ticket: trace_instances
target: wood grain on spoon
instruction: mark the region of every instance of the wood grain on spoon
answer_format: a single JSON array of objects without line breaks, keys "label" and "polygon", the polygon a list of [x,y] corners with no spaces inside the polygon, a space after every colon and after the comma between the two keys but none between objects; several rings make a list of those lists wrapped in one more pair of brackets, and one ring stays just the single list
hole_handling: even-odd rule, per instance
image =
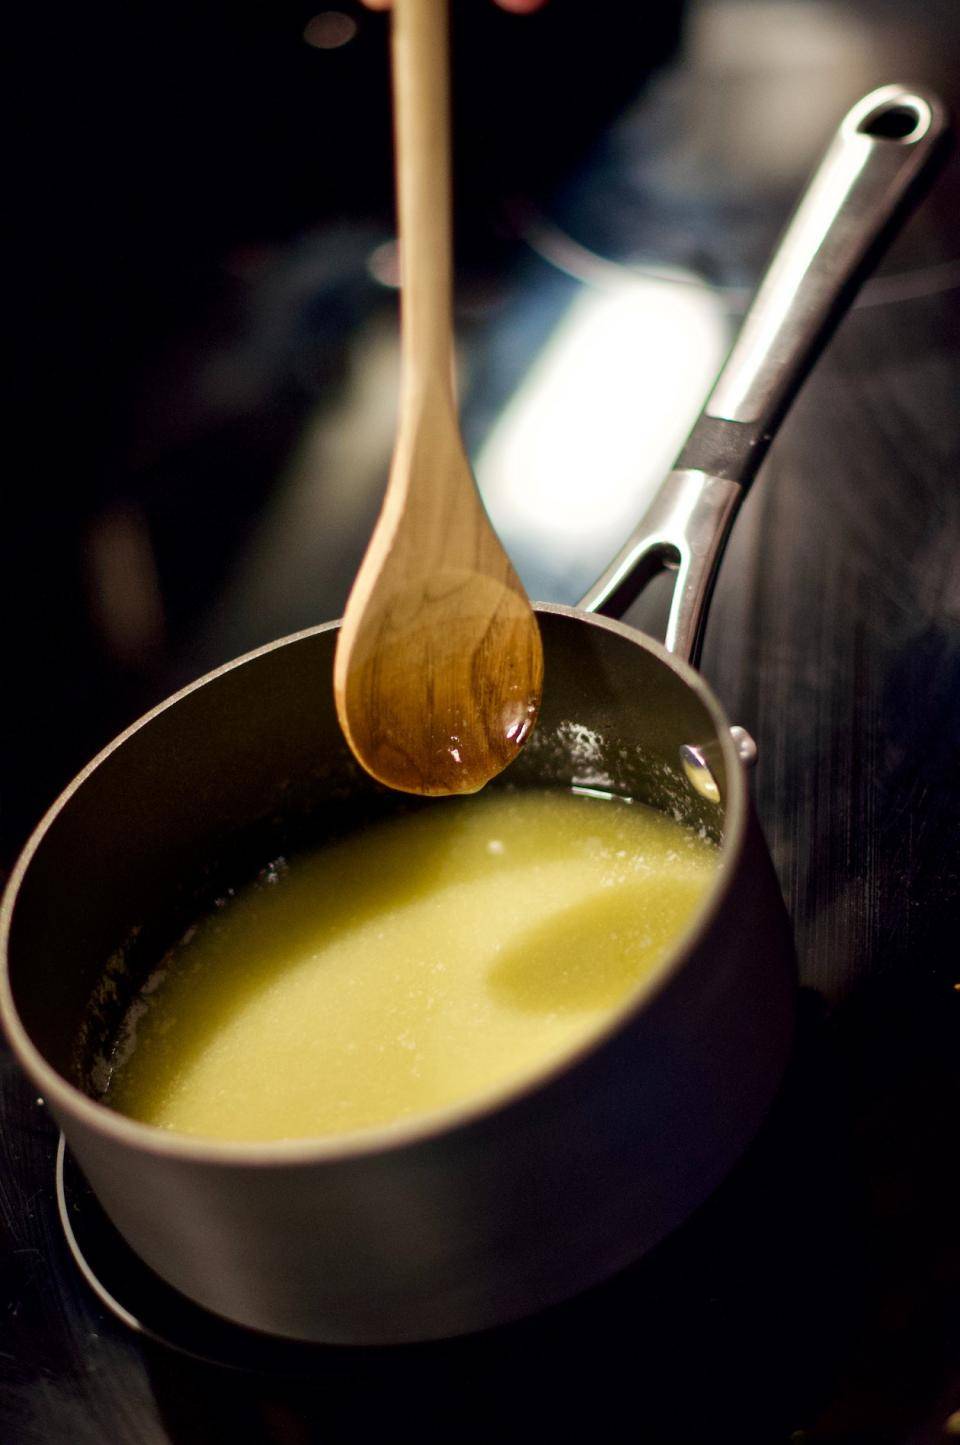
[{"label": "wood grain on spoon", "polygon": [[484,512],[460,437],[455,400],[451,304],[449,112],[445,0],[396,0],[391,24],[402,295],[402,385],[398,436],[384,505],[349,598],[337,645],[333,684],[340,723],[357,760],[377,779],[401,791],[434,795],[475,792],[513,760],[535,722],[542,685],[542,651],[536,619],[522,587]]}]

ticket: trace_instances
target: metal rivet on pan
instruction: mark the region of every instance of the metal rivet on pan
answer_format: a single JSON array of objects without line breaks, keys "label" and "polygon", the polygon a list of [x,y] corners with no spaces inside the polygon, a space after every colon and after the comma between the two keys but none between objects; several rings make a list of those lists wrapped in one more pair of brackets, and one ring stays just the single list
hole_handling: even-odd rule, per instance
[{"label": "metal rivet on pan", "polygon": [[694,790],[706,799],[714,803],[720,803],[720,791],[715,778],[707,762],[702,749],[693,745],[681,745],[680,750],[680,757],[683,769],[687,778]]},{"label": "metal rivet on pan", "polygon": [[731,725],[730,734],[741,762],[748,767],[754,766],[757,760],[758,752],[756,743],[749,733],[742,727],[738,725]]}]

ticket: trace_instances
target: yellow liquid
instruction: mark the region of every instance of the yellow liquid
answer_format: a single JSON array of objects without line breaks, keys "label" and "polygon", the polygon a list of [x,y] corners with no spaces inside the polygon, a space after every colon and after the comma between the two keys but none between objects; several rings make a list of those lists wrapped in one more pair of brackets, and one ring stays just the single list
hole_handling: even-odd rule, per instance
[{"label": "yellow liquid", "polygon": [[131,1016],[125,1059],[114,1071],[105,1102],[145,1122],[195,1135],[246,1141],[334,1135],[422,1115],[488,1094],[537,1073],[587,1039],[652,971],[692,919],[720,864],[715,846],[646,806],[550,792],[496,794],[439,803],[275,866],[192,930],[149,982]]}]

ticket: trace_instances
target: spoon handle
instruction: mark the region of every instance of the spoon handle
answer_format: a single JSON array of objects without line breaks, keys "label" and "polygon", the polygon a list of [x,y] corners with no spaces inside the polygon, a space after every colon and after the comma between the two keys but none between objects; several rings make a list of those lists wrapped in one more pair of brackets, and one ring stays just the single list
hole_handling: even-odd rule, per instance
[{"label": "spoon handle", "polygon": [[579,604],[583,610],[621,618],[652,577],[669,565],[676,575],[665,640],[666,649],[696,665],[717,569],[737,511],[792,400],[863,279],[916,200],[919,185],[928,178],[943,155],[950,130],[946,113],[936,96],[918,89],[892,84],[865,96],[845,117],[800,202],[763,279],[727,361],[673,471],[665,479],[631,538]]},{"label": "spoon handle", "polygon": [[453,393],[450,121],[447,0],[395,0],[392,22],[392,57],[398,225],[400,243],[402,376],[401,388],[401,425],[418,417],[425,394],[439,385],[448,391],[452,407]]}]

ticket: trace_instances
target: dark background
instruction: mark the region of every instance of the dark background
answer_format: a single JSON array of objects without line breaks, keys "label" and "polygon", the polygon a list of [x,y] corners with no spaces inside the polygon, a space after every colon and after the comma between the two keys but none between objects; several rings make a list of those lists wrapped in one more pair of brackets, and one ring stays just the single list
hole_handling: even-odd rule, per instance
[{"label": "dark background", "polygon": [[[398,1352],[321,1351],[240,1374],[137,1341],[94,1302],[64,1251],[52,1196],[54,1135],[43,1108],[4,1051],[0,1132],[0,1437],[16,1442],[360,1439],[377,1427],[428,1438],[519,1438],[566,1429],[653,1441],[941,1442],[960,1395],[957,1145],[960,984],[960,166],[953,160],[846,320],[792,413],[737,524],[712,613],[702,667],[732,716],[759,741],[755,794],[797,933],[803,991],[797,1054],[774,1117],[744,1163],[696,1218],[635,1271],[546,1317],[476,1340]],[[22,6],[8,23],[15,116],[7,203],[15,221],[7,311],[13,372],[2,554],[7,634],[0,829],[6,866],[59,788],[115,732],[178,685],[247,648],[339,613],[378,504],[388,460],[395,376],[390,150],[384,20],[345,2],[318,35],[355,34],[331,50],[304,41],[314,5]],[[930,84],[960,103],[960,8],[951,0],[697,0],[682,7],[560,0],[527,19],[464,0],[456,4],[458,322],[466,438],[478,457],[517,395],[591,300],[642,281],[661,328],[622,325],[605,374],[594,353],[563,355],[582,396],[613,396],[635,374],[616,442],[635,471],[638,512],[659,450],[676,447],[704,392],[704,355],[674,358],[678,412],[658,416],[649,374],[691,295],[729,336],[798,190],[837,120],[860,94],[891,79]],[[623,534],[631,493],[568,542],[508,507],[493,479],[487,500],[535,594],[573,602]],[[584,488],[601,487],[609,459],[601,447]]]}]

